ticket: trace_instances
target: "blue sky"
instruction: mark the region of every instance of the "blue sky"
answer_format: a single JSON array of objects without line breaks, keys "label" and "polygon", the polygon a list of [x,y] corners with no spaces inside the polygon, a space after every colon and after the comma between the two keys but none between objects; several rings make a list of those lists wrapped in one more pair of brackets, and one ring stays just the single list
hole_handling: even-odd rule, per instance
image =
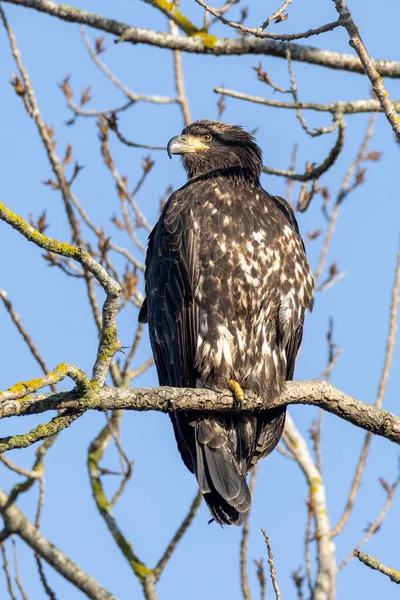
[{"label": "blue sky", "polygon": [[[349,275],[336,286],[317,296],[313,314],[307,318],[304,342],[296,373],[297,379],[310,379],[324,370],[327,353],[325,336],[330,315],[335,319],[335,340],[344,350],[331,381],[346,392],[368,402],[374,401],[383,361],[400,220],[398,181],[399,152],[386,119],[379,115],[370,149],[384,152],[381,162],[369,164],[366,183],[346,198],[328,257],[328,265],[335,261]],[[85,166],[73,188],[94,222],[127,244],[108,219],[119,209],[113,183],[101,160],[95,120],[79,119],[73,128],[64,124],[71,117],[57,84],[69,73],[76,100],[85,86],[92,84],[93,99],[88,108],[103,109],[124,104],[124,97],[93,66],[82,43],[78,27],[32,11],[4,4],[31,78],[45,122],[55,127],[58,153],[62,155],[70,142],[77,160]],[[46,459],[46,502],[42,523],[43,533],[121,600],[140,597],[140,588],[93,506],[86,468],[87,447],[104,423],[104,414],[87,414],[61,435]],[[40,252],[9,228],[1,225],[0,287],[5,288],[50,367],[67,360],[90,373],[98,341],[82,284],[45,265]],[[164,415],[128,413],[123,422],[123,442],[128,455],[135,460],[134,475],[115,511],[119,524],[141,558],[150,566],[154,566],[196,493],[196,483],[179,458],[168,417]],[[60,196],[41,183],[52,175],[35,127],[9,83],[11,73],[16,71],[5,34],[0,30],[0,93],[2,112],[0,200],[25,217],[47,211],[50,236],[66,240],[68,232]],[[260,527],[269,532],[283,598],[295,597],[290,574],[303,563],[306,486],[298,467],[276,452],[261,464],[253,504],[249,553],[250,582],[257,598],[256,576],[251,560],[266,555]],[[159,598],[239,600],[238,544],[241,530],[207,525],[208,511],[202,506],[193,525],[168,564],[159,585]],[[183,55],[186,85],[193,118],[217,118],[216,85],[273,98],[272,90],[256,80],[253,68],[260,60],[273,81],[284,87],[288,84],[286,61],[267,57],[211,57]],[[299,127],[294,114],[227,98],[224,120],[253,129],[258,127],[257,138],[263,150],[265,165],[281,168],[288,167],[294,141],[299,143],[298,165],[322,161],[333,142],[332,135],[312,140]],[[146,46],[114,45],[112,36],[106,36],[104,61],[136,93],[174,95],[171,52]],[[323,467],[331,523],[341,516],[364,434],[331,415],[324,416]],[[386,497],[377,479],[395,480],[398,470],[398,449],[383,439],[374,439],[355,512],[342,536],[336,540],[338,563],[356,546],[368,524],[375,519]],[[326,102],[370,97],[370,86],[366,77],[294,63],[301,100]],[[400,6],[395,0],[381,1],[379,13],[391,17],[378,19],[373,1],[353,0],[349,6],[373,57],[399,60],[398,29]],[[138,103],[120,118],[121,129],[128,139],[162,146],[183,127],[178,107]],[[1,356],[0,389],[41,374],[4,310],[0,308]],[[161,196],[170,183],[175,189],[185,181],[178,159],[170,162],[165,152],[152,152],[156,165],[137,198],[150,222],[154,224]],[[397,589],[386,578],[353,561],[337,578],[338,597],[395,598]],[[137,26],[165,30],[165,18],[147,4],[125,0],[115,3],[86,0],[76,5]],[[300,31],[336,19],[333,2],[304,0],[290,6],[290,19],[272,31]],[[320,180],[335,195],[347,167],[357,152],[366,128],[367,115],[348,116],[346,147],[331,171]],[[367,545],[365,550],[398,569],[397,537],[400,502],[397,496],[380,532]],[[142,160],[148,151],[123,147],[112,139],[112,148],[119,170],[132,184],[140,177]],[[19,543],[20,569],[30,600],[44,598],[30,549]],[[396,350],[384,407],[398,413],[400,352]],[[309,41],[311,45],[349,53],[347,34],[340,29]],[[321,213],[321,198],[316,196],[308,212],[298,218],[303,234],[326,226]],[[41,420],[29,417],[0,422],[1,436],[27,431]],[[48,577],[59,597],[74,600],[83,595],[47,567]],[[118,324],[121,344],[128,346],[137,317],[134,311],[125,311]],[[307,406],[289,409],[306,439],[315,411]],[[272,176],[263,176],[263,186],[272,193],[285,194],[285,181]],[[252,4],[248,24],[256,25],[266,17],[262,1]],[[34,449],[12,452],[9,457],[25,467],[31,466]],[[19,505],[31,518],[34,514],[37,490],[22,497]],[[182,10],[200,24],[202,11],[192,1],[182,1]],[[307,245],[310,263],[316,268],[322,238]],[[310,126],[329,125],[328,115],[306,114]],[[137,380],[137,386],[157,385],[154,368]],[[133,364],[138,365],[150,356],[147,335]],[[1,467],[1,487],[8,490],[16,478]],[[385,81],[394,99],[400,95],[398,82]],[[111,451],[102,464],[112,466],[115,457]],[[232,33],[218,25],[214,32],[226,36]],[[0,598],[5,597],[5,581],[0,579]],[[92,41],[100,33],[87,30]]]}]

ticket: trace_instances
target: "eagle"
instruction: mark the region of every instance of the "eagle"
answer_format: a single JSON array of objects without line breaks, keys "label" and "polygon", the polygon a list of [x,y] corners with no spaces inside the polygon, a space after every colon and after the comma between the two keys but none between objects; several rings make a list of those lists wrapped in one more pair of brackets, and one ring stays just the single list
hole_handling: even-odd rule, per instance
[{"label": "eagle", "polygon": [[239,410],[224,412],[175,411],[170,414],[179,451],[186,466],[195,476],[214,520],[221,524],[240,524],[252,501],[245,477],[258,461],[273,451],[281,436],[285,421],[286,407],[272,408],[255,414],[240,410],[247,390],[259,395],[267,407],[282,391],[286,380],[293,378],[296,357],[301,343],[305,311],[313,306],[313,281],[304,246],[292,208],[284,199],[269,194],[261,187],[262,153],[253,136],[241,127],[208,120],[198,120],[169,141],[167,149],[169,156],[180,155],[189,180],[181,188],[172,193],[149,237],[145,274],[145,299],[139,314],[140,323],[148,322],[150,339],[160,385],[185,388],[232,389]]}]

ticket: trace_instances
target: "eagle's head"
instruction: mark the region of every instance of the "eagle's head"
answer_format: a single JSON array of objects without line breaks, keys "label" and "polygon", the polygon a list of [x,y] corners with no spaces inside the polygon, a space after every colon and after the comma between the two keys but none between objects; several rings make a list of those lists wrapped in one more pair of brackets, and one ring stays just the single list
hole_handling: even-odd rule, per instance
[{"label": "eagle's head", "polygon": [[174,137],[168,143],[167,150],[171,159],[173,153],[182,155],[183,164],[188,174],[189,178],[217,171],[223,174],[247,178],[257,182],[260,176],[262,167],[262,153],[253,136],[241,127],[215,121],[199,120],[182,130],[182,134]]}]

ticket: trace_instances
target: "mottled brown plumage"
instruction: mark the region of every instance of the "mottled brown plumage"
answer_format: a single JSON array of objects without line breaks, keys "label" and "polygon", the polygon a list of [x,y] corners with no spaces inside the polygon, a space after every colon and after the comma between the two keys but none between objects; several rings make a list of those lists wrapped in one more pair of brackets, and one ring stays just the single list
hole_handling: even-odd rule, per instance
[{"label": "mottled brown plumage", "polygon": [[[281,391],[285,380],[292,379],[296,356],[301,342],[305,309],[312,307],[313,283],[304,248],[292,209],[283,199],[269,195],[260,185],[261,151],[250,134],[238,127],[210,121],[197,121],[169,142],[169,154],[181,154],[189,179],[184,186],[172,194],[150,236],[146,265],[146,297],[139,318],[149,323],[150,338],[161,386],[226,388],[230,379],[238,382],[244,391],[251,389],[270,403]],[[240,524],[251,500],[245,476],[260,458],[270,453],[279,441],[284,426],[285,409],[279,408],[258,414],[177,412],[171,416],[179,449],[186,466],[194,473],[215,520],[223,524]]]}]

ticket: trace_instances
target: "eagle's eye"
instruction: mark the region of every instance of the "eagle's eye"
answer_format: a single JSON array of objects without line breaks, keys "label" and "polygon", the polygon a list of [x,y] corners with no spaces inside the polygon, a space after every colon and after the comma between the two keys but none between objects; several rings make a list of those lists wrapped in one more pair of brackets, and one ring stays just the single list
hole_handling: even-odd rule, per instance
[{"label": "eagle's eye", "polygon": [[211,134],[207,133],[200,136],[201,141],[205,142],[209,142],[213,139],[212,138]]}]

